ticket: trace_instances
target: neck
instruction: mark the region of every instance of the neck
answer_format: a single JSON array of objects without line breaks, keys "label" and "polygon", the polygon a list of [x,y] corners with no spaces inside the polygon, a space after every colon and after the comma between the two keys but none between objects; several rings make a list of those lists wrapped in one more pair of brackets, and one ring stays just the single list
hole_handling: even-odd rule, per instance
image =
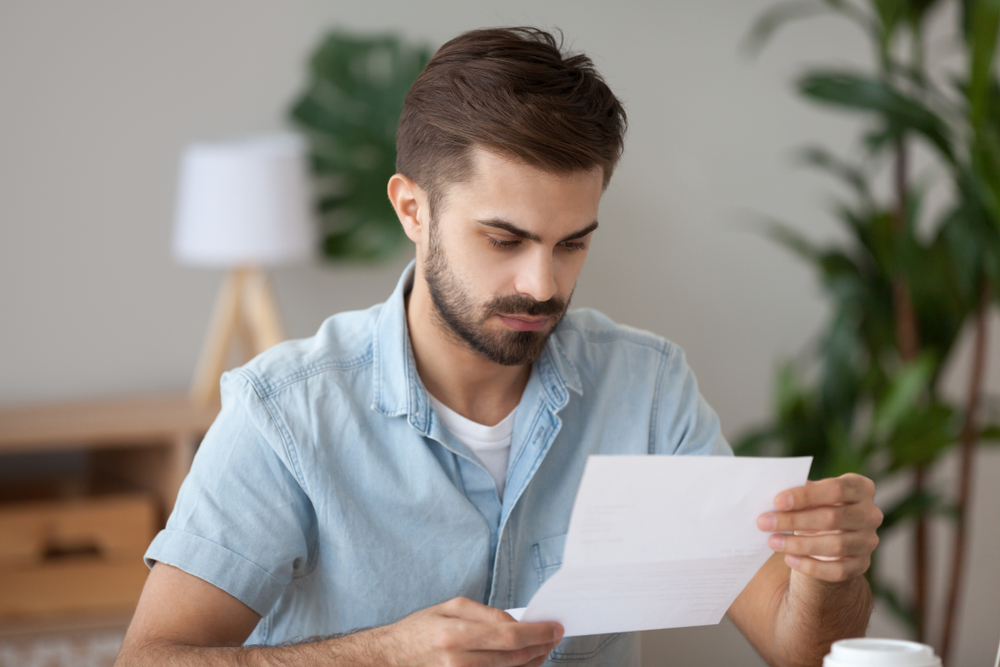
[{"label": "neck", "polygon": [[484,358],[455,336],[444,330],[439,320],[427,285],[420,271],[416,271],[412,290],[407,300],[406,315],[410,338],[418,373],[424,385],[432,395],[453,410],[470,420],[487,425],[496,425],[517,406],[530,376],[531,365],[503,366]]}]

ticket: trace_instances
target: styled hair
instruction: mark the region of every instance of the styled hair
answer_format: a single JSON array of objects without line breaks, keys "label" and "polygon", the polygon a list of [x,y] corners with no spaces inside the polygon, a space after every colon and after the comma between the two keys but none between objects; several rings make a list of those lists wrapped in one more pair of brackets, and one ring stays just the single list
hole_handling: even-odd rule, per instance
[{"label": "styled hair", "polygon": [[428,193],[432,213],[441,202],[445,185],[466,180],[472,175],[471,148],[479,147],[553,173],[564,174],[601,168],[605,188],[622,153],[627,120],[624,108],[586,55],[563,53],[553,34],[530,27],[477,29],[460,35],[443,45],[428,63],[407,94],[397,130],[396,171],[408,177]]}]

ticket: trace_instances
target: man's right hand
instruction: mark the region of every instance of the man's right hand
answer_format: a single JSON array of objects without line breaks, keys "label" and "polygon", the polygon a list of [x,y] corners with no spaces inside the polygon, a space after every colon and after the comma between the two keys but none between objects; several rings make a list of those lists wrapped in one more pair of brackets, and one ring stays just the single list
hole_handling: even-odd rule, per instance
[{"label": "man's right hand", "polygon": [[562,627],[555,623],[517,623],[507,613],[460,597],[414,613],[393,624],[340,637],[282,646],[241,646],[260,620],[260,616],[224,591],[177,568],[157,562],[150,574],[115,665],[119,667],[155,666],[160,667],[252,665],[339,665],[356,667],[539,667],[562,637]]},{"label": "man's right hand", "polygon": [[561,641],[563,630],[558,623],[519,623],[503,611],[463,598],[455,598],[438,605],[416,612],[394,624],[371,631],[376,645],[382,647],[384,664],[402,667],[446,666],[491,667],[536,667],[542,664],[550,653]]}]

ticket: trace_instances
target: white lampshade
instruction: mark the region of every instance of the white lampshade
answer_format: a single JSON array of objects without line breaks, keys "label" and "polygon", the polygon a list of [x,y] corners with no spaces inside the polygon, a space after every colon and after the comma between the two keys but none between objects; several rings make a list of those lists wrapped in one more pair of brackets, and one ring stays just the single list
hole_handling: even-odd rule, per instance
[{"label": "white lampshade", "polygon": [[225,268],[251,266],[258,267],[302,261],[313,254],[315,247],[315,228],[304,140],[295,135],[277,135],[236,142],[195,144],[187,148],[182,159],[174,240],[174,256],[182,263],[203,266]]}]

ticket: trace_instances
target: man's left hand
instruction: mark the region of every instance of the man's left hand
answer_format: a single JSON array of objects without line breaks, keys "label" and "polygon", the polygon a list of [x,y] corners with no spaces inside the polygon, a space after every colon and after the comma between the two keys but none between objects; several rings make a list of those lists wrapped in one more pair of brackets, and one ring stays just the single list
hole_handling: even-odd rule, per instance
[{"label": "man's left hand", "polygon": [[[760,530],[777,533],[770,536],[769,545],[775,552],[784,553],[785,563],[795,572],[829,582],[841,582],[863,574],[870,567],[872,553],[879,541],[876,531],[883,519],[883,514],[874,503],[874,483],[864,476],[851,473],[835,478],[821,480],[782,492],[774,500],[775,511],[763,514],[757,519]],[[788,535],[780,531],[792,531]]]}]

